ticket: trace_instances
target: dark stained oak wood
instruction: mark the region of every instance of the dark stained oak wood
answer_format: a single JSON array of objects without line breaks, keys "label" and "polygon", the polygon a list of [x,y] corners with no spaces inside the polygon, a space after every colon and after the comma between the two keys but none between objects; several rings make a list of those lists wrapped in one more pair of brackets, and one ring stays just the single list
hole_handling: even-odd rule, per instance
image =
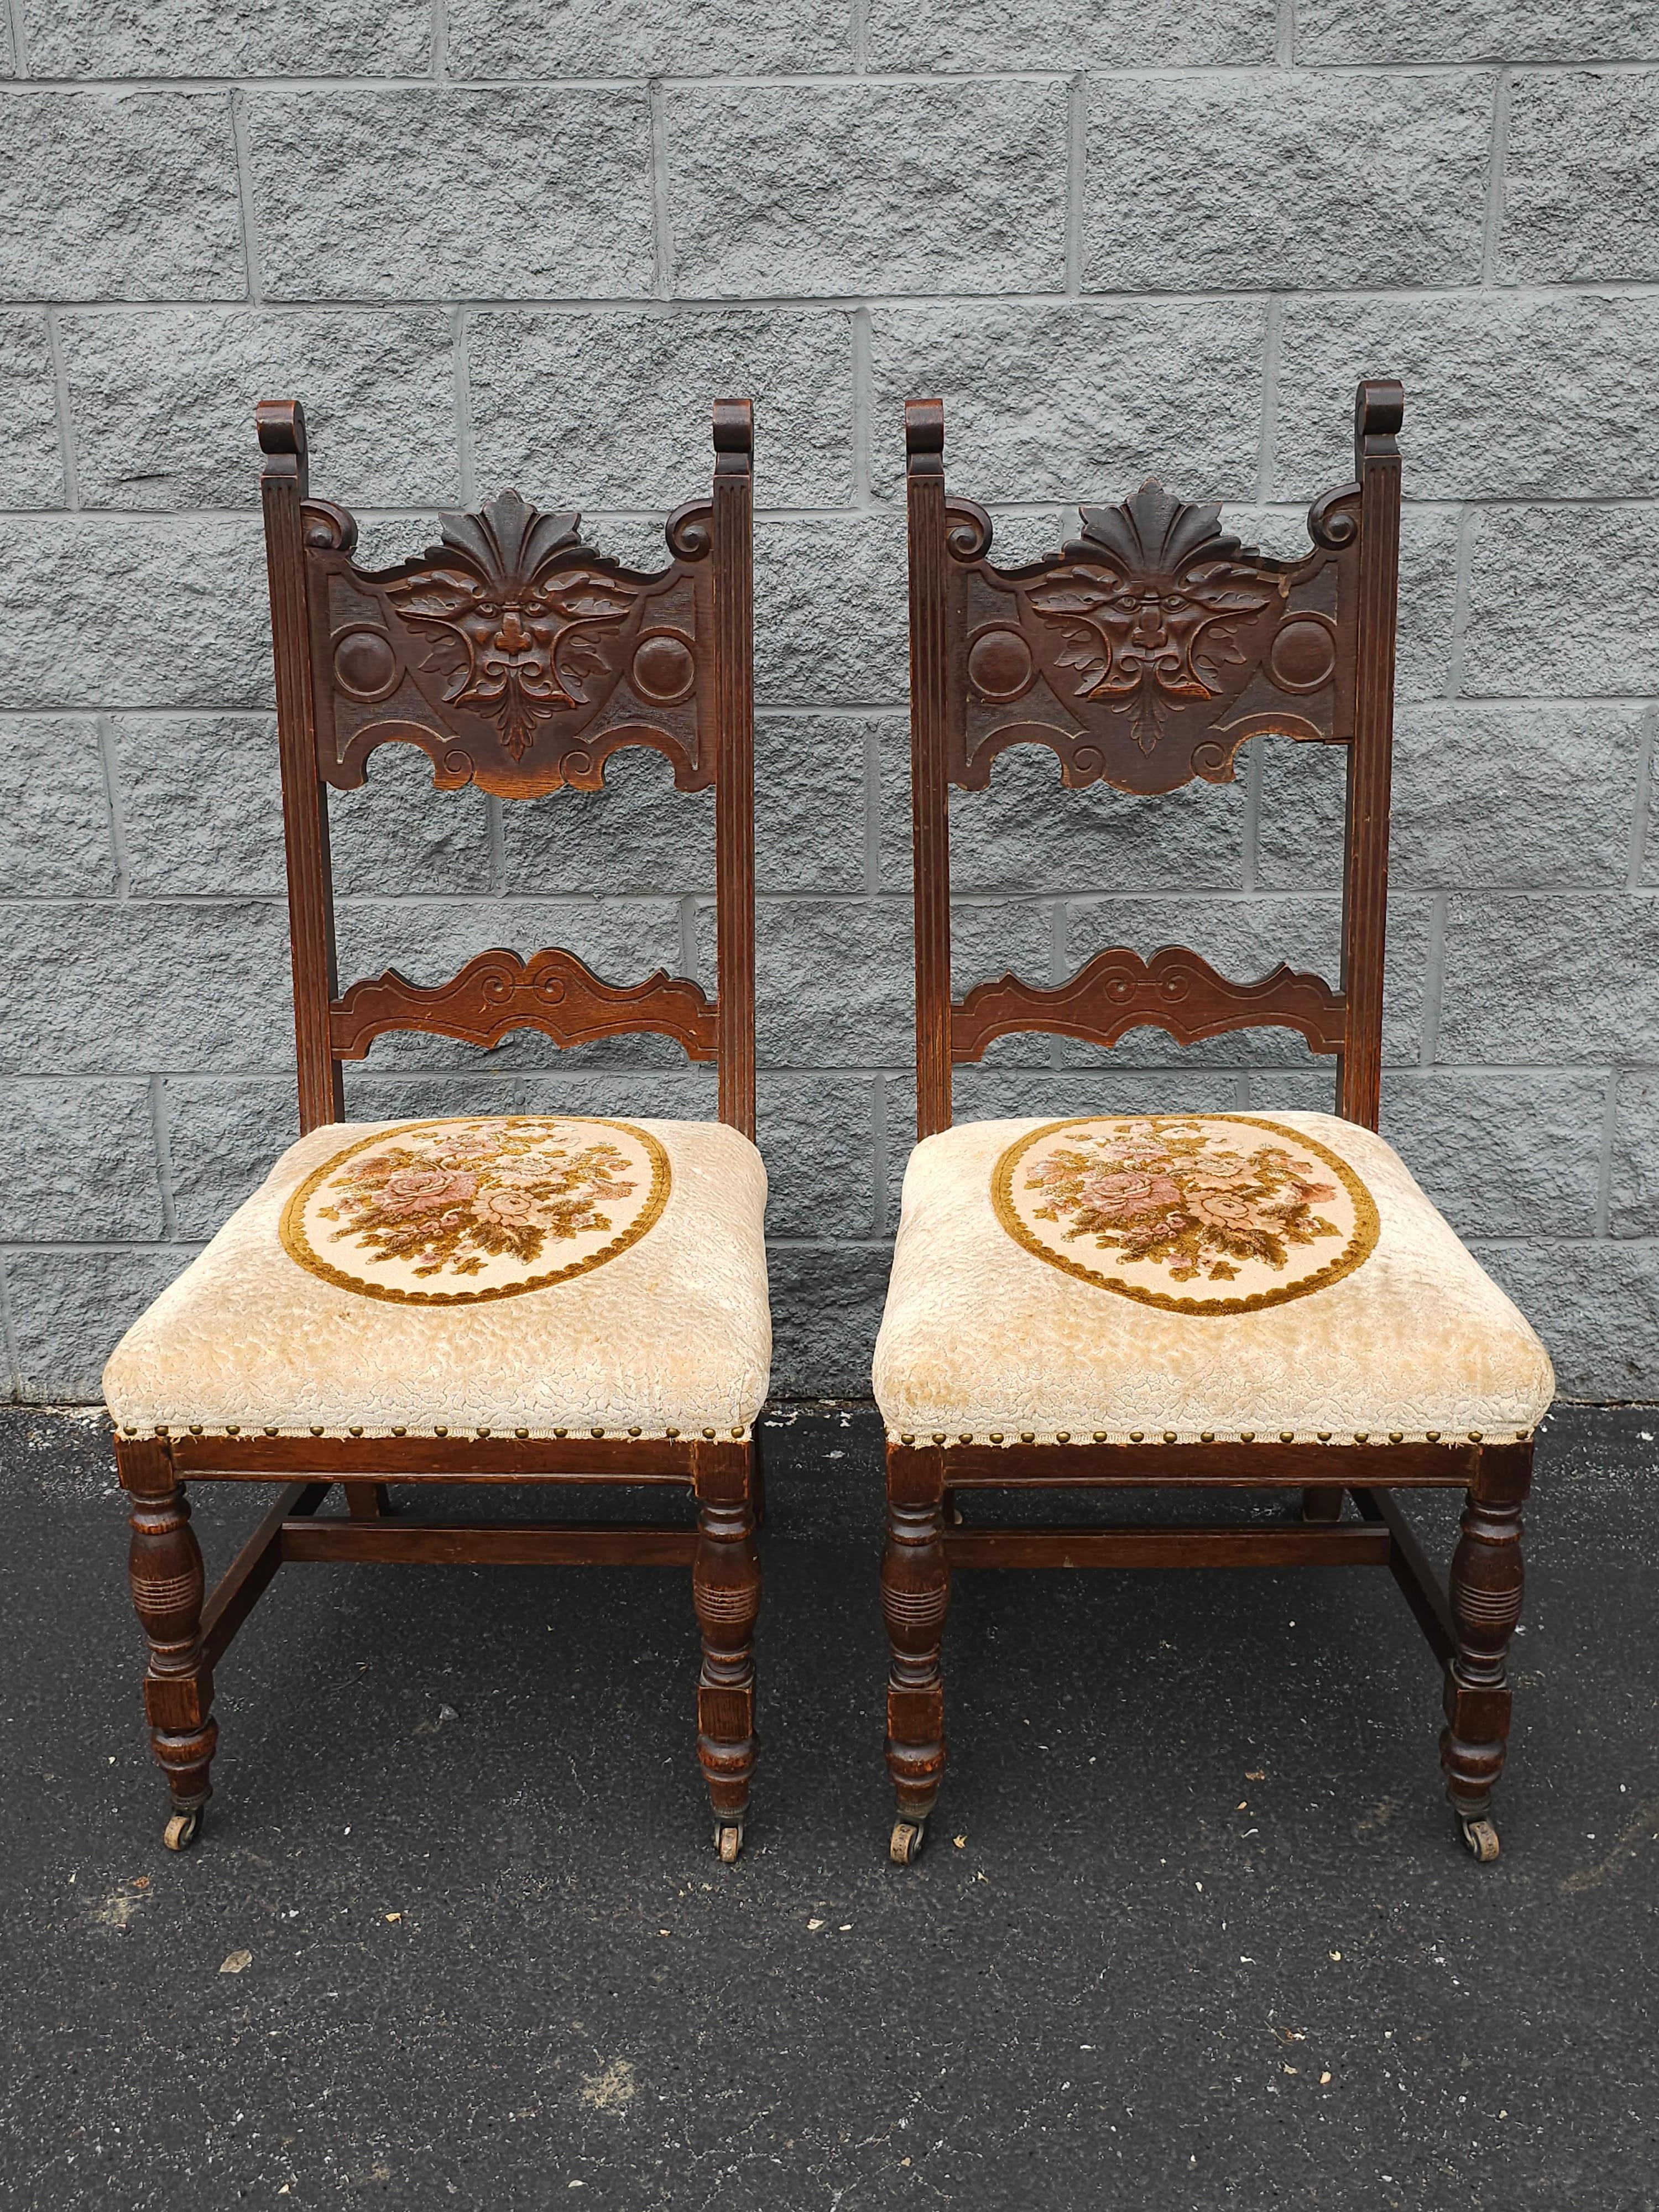
[{"label": "dark stained oak wood", "polygon": [[1163,1029],[1183,1046],[1231,1031],[1274,1024],[1300,1032],[1317,1052],[1336,1051],[1345,1036],[1343,998],[1314,975],[1293,971],[1285,963],[1253,983],[1237,982],[1223,977],[1200,956],[1185,947],[1164,947],[1147,959],[1122,948],[1108,949],[1094,957],[1066,983],[1054,987],[1032,986],[1011,974],[973,986],[951,1012],[951,1059],[957,1063],[977,1061],[993,1040],[1006,1034],[1037,1031],[1066,1036],[1111,1046],[1131,1030],[1147,1024]]},{"label": "dark stained oak wood", "polygon": [[696,981],[657,971],[637,985],[617,986],[602,981],[574,954],[558,949],[544,950],[526,961],[512,951],[496,949],[478,955],[447,983],[428,987],[413,985],[395,969],[352,985],[331,1010],[331,1048],[341,1060],[363,1059],[375,1037],[387,1031],[406,1030],[447,1035],[480,1047],[493,1047],[515,1028],[532,1027],[549,1036],[562,1048],[621,1035],[647,1032],[664,1035],[682,1045],[691,1060],[711,1061],[719,1058],[715,1009]]},{"label": "dark stained oak wood", "polygon": [[[1337,1061],[1339,1111],[1371,1129],[1378,1121],[1401,495],[1401,386],[1382,378],[1360,384],[1355,403],[1356,478],[1316,499],[1309,513],[1310,551],[1297,560],[1273,559],[1224,534],[1215,507],[1187,505],[1152,481],[1115,507],[1083,507],[1081,536],[1033,563],[1006,569],[990,562],[991,517],[945,489],[942,404],[924,398],[906,404],[919,1138],[951,1126],[951,1065],[978,1060],[996,1037],[1035,1030],[1110,1047],[1139,1026],[1160,1027],[1182,1044],[1257,1025],[1286,1026]],[[995,1443],[940,1433],[890,1441],[883,1593],[890,1653],[887,1759],[899,1803],[893,1856],[907,1860],[934,1802],[945,1761],[941,1642],[951,1568],[1370,1564],[1389,1566],[1446,1675],[1443,1764],[1453,1806],[1466,1823],[1485,1821],[1509,1726],[1505,1655],[1520,1604],[1520,1514],[1532,1445],[1492,1438],[1161,1441],[1114,1444],[1082,1436],[1047,1444],[1012,1431]],[[1098,781],[1146,795],[1232,778],[1239,745],[1259,731],[1344,746],[1348,767],[1340,988],[1283,965],[1254,982],[1227,979],[1188,948],[1106,948],[1058,986],[1006,975],[951,998],[949,793],[986,788],[1000,753],[1017,744],[1048,747],[1071,788]],[[1054,1528],[961,1524],[956,1500],[990,1490],[1153,1487],[1298,1490],[1300,1521],[1280,1528]],[[1440,1587],[1391,1490],[1454,1486],[1468,1494],[1448,1595]],[[1483,1856],[1497,1845],[1465,1827]],[[1341,1519],[1350,1490],[1361,1517]]]},{"label": "dark stained oak wood", "polygon": [[[661,1033],[718,1070],[720,1118],[752,1138],[755,1121],[752,557],[752,410],[747,399],[714,402],[712,487],[669,519],[665,568],[632,571],[580,542],[578,516],[540,513],[511,490],[442,522],[441,543],[392,568],[369,571],[353,562],[357,526],[345,509],[309,496],[305,416],[296,400],[258,407],[286,840],[301,1127],[306,1133],[343,1120],[341,1065],[396,1029],[444,1034],[486,1048],[526,1025],[567,1047],[623,1034]],[[182,1431],[116,1437],[117,1472],[131,1496],[132,1596],[150,1649],[145,1693],[155,1753],[167,1772],[175,1814],[167,1840],[182,1849],[210,1793],[214,1668],[282,1564],[292,1561],[642,1565],[690,1568],[703,1644],[697,1743],[724,1856],[735,1856],[754,1759],[752,1634],[759,1590],[753,1534],[759,1491],[750,1438],[580,1433],[309,1437]],[[506,799],[603,787],[606,761],[623,746],[648,746],[669,759],[679,789],[715,788],[717,996],[660,971],[634,985],[603,981],[568,950],[482,952],[443,985],[414,986],[395,970],[338,989],[326,791],[361,786],[374,751],[388,742],[418,745],[441,789],[472,784]],[[700,1527],[432,1522],[394,1512],[391,1482],[671,1486],[696,1495]],[[284,1485],[212,1595],[206,1595],[185,1480]],[[314,1510],[336,1480],[344,1486],[348,1517],[320,1519]]]},{"label": "dark stained oak wood", "polygon": [[1317,1565],[1388,1565],[1392,1547],[1389,1529],[1358,1523],[1322,1527],[1180,1527],[945,1528],[941,1542],[950,1567],[1012,1566],[1053,1569],[1277,1566]]},{"label": "dark stained oak wood", "polygon": [[283,1563],[535,1565],[544,1566],[574,1565],[690,1566],[696,1553],[697,1532],[693,1528],[608,1524],[331,1520],[287,1518],[281,1528],[281,1556]]}]

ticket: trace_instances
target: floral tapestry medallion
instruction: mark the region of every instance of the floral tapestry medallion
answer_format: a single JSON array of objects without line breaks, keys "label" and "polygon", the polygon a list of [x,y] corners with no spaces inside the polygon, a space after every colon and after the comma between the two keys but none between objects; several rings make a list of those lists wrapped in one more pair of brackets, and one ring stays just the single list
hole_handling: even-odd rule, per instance
[{"label": "floral tapestry medallion", "polygon": [[544,1289],[604,1265],[636,1243],[659,1218],[670,1194],[668,1156],[653,1135],[627,1122],[568,1115],[448,1118],[390,1128],[352,1145],[312,1173],[289,1200],[279,1226],[283,1244],[296,1263],[341,1288],[371,1297],[423,1304],[467,1304]]},{"label": "floral tapestry medallion", "polygon": [[1363,1265],[1376,1244],[1379,1225],[1376,1203],[1356,1172],[1334,1152],[1299,1131],[1249,1115],[1206,1115],[1195,1116],[1091,1117],[1051,1123],[1024,1135],[1004,1152],[993,1171],[992,1196],[1001,1226],[1035,1257],[1093,1285],[1164,1310],[1196,1315],[1240,1314],[1273,1306],[1323,1289]]}]

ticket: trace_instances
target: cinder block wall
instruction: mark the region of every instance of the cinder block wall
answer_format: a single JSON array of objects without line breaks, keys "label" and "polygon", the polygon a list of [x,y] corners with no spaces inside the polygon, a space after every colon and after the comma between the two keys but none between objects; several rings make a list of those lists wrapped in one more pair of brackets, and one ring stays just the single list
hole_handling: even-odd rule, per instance
[{"label": "cinder block wall", "polygon": [[[257,1179],[294,1129],[271,693],[250,409],[258,396],[300,394],[314,424],[315,489],[357,507],[373,558],[418,548],[441,508],[513,483],[541,503],[580,505],[600,543],[640,558],[666,509],[702,483],[709,396],[752,392],[759,417],[762,1134],[772,1176],[780,1391],[863,1392],[911,1115],[900,400],[945,395],[953,483],[994,507],[1006,553],[1053,544],[1066,501],[1121,495],[1150,471],[1288,547],[1309,496],[1346,475],[1349,393],[1361,372],[1405,378],[1407,515],[1386,1126],[1431,1192],[1544,1330],[1569,1395],[1659,1396],[1659,855],[1649,830],[1659,650],[1650,571],[1659,459],[1659,14],[1648,0],[1120,0],[1063,10],[1028,0],[279,0],[113,9],[91,0],[8,0],[0,102],[0,893],[4,898],[3,1328],[15,1395],[91,1398],[106,1349]],[[1056,979],[1103,943],[1188,941],[1236,973],[1333,960],[1338,915],[1334,757],[1258,740],[1237,783],[1154,801],[1058,791],[1049,756],[1016,756],[957,814],[962,982],[1016,962]],[[624,756],[605,801],[567,794],[527,807],[422,790],[419,757],[392,749],[336,811],[345,975],[398,964],[432,981],[487,945],[569,944],[611,977],[708,964],[712,821],[650,756]],[[1326,1070],[1272,1035],[1182,1055],[1144,1031],[1114,1055],[1024,1038],[962,1082],[962,1112],[1328,1103]],[[664,1046],[556,1056],[525,1036],[491,1054],[388,1040],[349,1080],[356,1115],[540,1105],[703,1114],[712,1089]]]}]

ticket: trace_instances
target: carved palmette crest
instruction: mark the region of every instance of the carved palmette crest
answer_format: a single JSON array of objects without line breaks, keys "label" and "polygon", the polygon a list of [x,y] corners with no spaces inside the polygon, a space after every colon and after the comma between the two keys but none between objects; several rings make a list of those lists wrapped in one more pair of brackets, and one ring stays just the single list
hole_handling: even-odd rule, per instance
[{"label": "carved palmette crest", "polygon": [[1151,478],[1121,506],[1080,509],[1084,536],[1066,544],[1061,562],[1022,595],[1035,620],[1027,629],[1052,690],[1091,721],[1090,707],[1127,714],[1133,740],[1145,755],[1156,749],[1171,714],[1236,691],[1258,658],[1283,599],[1283,586],[1255,551],[1219,529],[1219,506],[1185,504]]},{"label": "carved palmette crest", "polygon": [[386,586],[386,596],[402,619],[431,638],[422,673],[439,677],[444,704],[493,720],[510,757],[519,761],[533,744],[538,726],[585,703],[589,678],[615,679],[605,634],[626,621],[641,593],[639,584],[584,557],[574,514],[540,513],[510,489],[475,512],[443,514],[441,540],[422,565]]}]

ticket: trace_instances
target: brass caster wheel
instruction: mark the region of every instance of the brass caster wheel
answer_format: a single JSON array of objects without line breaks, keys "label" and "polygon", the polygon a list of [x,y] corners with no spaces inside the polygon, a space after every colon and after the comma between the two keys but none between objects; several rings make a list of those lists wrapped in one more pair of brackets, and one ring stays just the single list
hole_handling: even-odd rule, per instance
[{"label": "brass caster wheel", "polygon": [[741,1823],[716,1825],[714,1831],[714,1844],[722,1863],[734,1864],[741,1853],[744,1832]]},{"label": "brass caster wheel", "polygon": [[926,1832],[925,1823],[901,1818],[894,1824],[890,1840],[890,1860],[896,1865],[913,1864],[921,1852]]},{"label": "brass caster wheel", "polygon": [[1488,1819],[1463,1819],[1461,1823],[1462,1839],[1478,1863],[1489,1863],[1498,1859],[1500,1854],[1499,1837],[1494,1824]]},{"label": "brass caster wheel", "polygon": [[167,1820],[164,1832],[164,1842],[169,1851],[182,1851],[191,1847],[198,1834],[201,1817],[200,1808],[175,1814]]}]

